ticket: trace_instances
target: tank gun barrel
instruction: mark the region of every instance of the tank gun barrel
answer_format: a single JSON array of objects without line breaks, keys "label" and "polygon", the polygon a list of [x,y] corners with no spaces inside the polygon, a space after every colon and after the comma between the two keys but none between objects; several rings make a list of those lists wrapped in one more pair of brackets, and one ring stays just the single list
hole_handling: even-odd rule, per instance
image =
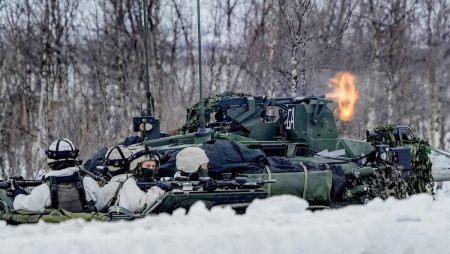
[{"label": "tank gun barrel", "polygon": [[316,96],[312,95],[314,96],[302,97],[295,97],[294,99],[296,103],[309,103],[313,100],[319,101],[325,103],[333,103],[333,101],[328,99],[327,100],[325,95],[320,95]]}]

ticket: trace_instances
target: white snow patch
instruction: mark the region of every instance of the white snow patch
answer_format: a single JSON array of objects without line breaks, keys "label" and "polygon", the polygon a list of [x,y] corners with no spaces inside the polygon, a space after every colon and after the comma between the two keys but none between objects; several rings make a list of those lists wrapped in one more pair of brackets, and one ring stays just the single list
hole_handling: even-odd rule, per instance
[{"label": "white snow patch", "polygon": [[447,253],[450,236],[450,199],[444,195],[436,202],[431,196],[423,194],[413,196],[406,200],[389,199],[385,201],[376,199],[363,206],[349,206],[341,209],[312,212],[306,210],[307,201],[291,196],[279,196],[253,202],[245,215],[236,215],[230,207],[207,210],[204,204],[200,202],[194,205],[187,215],[184,210],[176,210],[173,215],[163,214],[129,222],[85,222],[81,220],[73,220],[58,224],[39,223],[34,225],[9,226],[0,220],[0,245],[3,253],[43,253],[47,254],[76,253],[118,253],[122,254],[161,253],[276,253],[284,254],[317,253]]}]

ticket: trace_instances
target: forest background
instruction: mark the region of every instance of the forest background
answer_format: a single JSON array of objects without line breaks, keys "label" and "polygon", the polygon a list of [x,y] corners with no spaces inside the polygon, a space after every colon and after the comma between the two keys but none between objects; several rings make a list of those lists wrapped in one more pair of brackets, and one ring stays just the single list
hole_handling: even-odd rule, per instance
[{"label": "forest background", "polygon": [[[323,94],[328,91],[327,82],[337,71],[350,71],[358,77],[359,98],[353,120],[349,122],[338,121],[340,135],[362,139],[366,129],[389,123],[408,125],[420,137],[441,149],[450,149],[450,88],[450,0],[332,0],[328,1],[298,0],[202,0],[202,51],[203,79],[205,96],[230,91],[273,96],[302,96]],[[82,159],[87,159],[99,148],[112,145],[133,134],[131,118],[140,114],[145,102],[145,66],[143,41],[143,0],[0,0],[0,178],[20,174],[30,178],[35,177],[38,170],[46,168],[44,151],[55,138],[70,138],[80,149]],[[186,109],[198,100],[198,84],[196,0],[148,0],[150,78],[151,90],[155,100],[155,113],[161,121],[163,131],[177,130],[185,121]]]}]

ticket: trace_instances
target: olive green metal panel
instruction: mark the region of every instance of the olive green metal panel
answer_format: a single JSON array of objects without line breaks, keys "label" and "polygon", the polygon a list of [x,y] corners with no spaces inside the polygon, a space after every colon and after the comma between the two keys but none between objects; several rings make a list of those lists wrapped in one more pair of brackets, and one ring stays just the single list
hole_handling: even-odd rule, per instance
[{"label": "olive green metal panel", "polygon": [[314,151],[317,152],[324,151],[322,150],[327,150],[331,151],[335,149],[336,145],[336,139],[329,138],[325,138],[321,139],[318,138],[314,139],[310,139],[306,140],[306,144],[307,143],[309,148]]},{"label": "olive green metal panel", "polygon": [[276,140],[278,131],[278,129],[275,124],[271,123],[257,123],[252,127],[250,132],[249,137],[256,140],[262,140],[260,141],[269,140]]},{"label": "olive green metal panel", "polygon": [[348,157],[355,158],[359,157],[363,155],[367,155],[368,154],[374,150],[370,143],[365,142],[357,140],[343,138],[338,141],[337,145],[336,150],[345,149],[345,151]]},{"label": "olive green metal panel", "polygon": [[188,134],[172,136],[168,137],[150,140],[144,141],[144,145],[145,144],[151,147],[155,147],[171,145],[195,144],[201,144],[210,140],[211,140],[211,135],[206,135],[202,136],[195,133],[188,133]]},{"label": "olive green metal panel", "polygon": [[211,140],[211,136],[210,134],[204,135],[197,135],[197,133],[194,137],[194,144],[202,144],[206,142]]},{"label": "olive green metal panel", "polygon": [[337,130],[334,117],[332,111],[324,105],[308,104],[298,104],[300,105],[295,105],[290,109],[293,117],[290,119],[293,129],[286,128],[289,140],[307,143],[311,149],[319,151],[326,149],[330,150],[334,150],[336,146]]},{"label": "olive green metal panel", "polygon": [[267,191],[261,190],[230,190],[222,191],[218,190],[211,192],[203,191],[177,192],[173,192],[166,196],[159,206],[152,210],[153,213],[171,213],[175,210],[179,208],[183,208],[187,210],[195,203],[199,201],[204,202],[206,207],[210,208],[214,206],[230,205],[241,204],[247,204],[251,203],[255,199],[260,198],[267,198],[269,194]]},{"label": "olive green metal panel", "polygon": [[[271,173],[271,179],[276,179],[276,182],[266,186],[267,190],[270,191],[270,196],[288,194],[297,196],[305,199],[312,205],[330,205],[332,182],[332,172],[328,170],[322,171],[299,172],[279,173]],[[263,179],[267,179],[267,174],[262,175],[248,175],[254,178],[263,176]]]},{"label": "olive green metal panel", "polygon": [[226,140],[231,141],[243,142],[248,141],[257,141],[254,139],[250,138],[240,135],[232,133],[221,133],[219,132],[215,134],[214,138]]}]

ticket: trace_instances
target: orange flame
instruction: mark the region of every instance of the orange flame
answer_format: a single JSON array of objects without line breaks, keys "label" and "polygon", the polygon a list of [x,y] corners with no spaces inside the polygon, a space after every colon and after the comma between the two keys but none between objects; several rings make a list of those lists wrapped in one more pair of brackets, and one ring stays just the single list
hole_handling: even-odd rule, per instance
[{"label": "orange flame", "polygon": [[356,83],[357,77],[347,72],[337,72],[335,76],[330,79],[327,85],[332,89],[332,92],[326,94],[326,98],[330,99],[338,103],[338,107],[335,113],[337,113],[340,119],[344,121],[348,121],[351,120],[355,111],[355,104],[358,97],[358,92],[356,88]]}]

